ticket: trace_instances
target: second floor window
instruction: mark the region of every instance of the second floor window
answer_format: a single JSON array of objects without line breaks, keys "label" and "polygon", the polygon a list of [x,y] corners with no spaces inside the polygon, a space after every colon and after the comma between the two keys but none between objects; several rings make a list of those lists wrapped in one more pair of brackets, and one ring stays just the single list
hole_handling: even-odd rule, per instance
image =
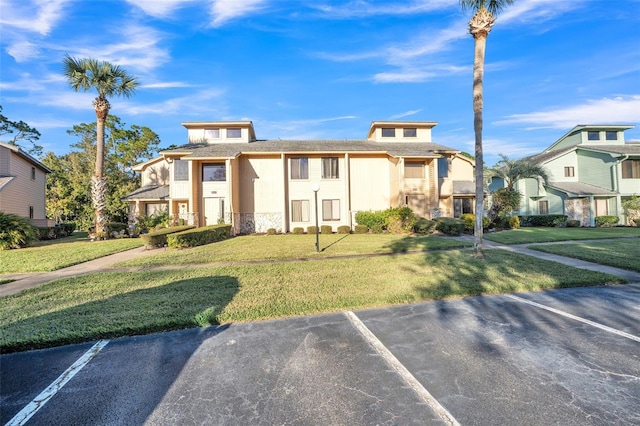
[{"label": "second floor window", "polygon": [[230,128],[226,130],[227,136],[227,138],[241,138],[242,136],[241,128]]},{"label": "second floor window", "polygon": [[290,158],[291,172],[291,179],[308,179],[308,157],[301,157],[297,158]]},{"label": "second floor window", "polygon": [[611,140],[616,141],[617,139],[617,132],[615,131],[606,131],[605,138],[606,140],[611,141]]},{"label": "second floor window", "polygon": [[382,128],[382,137],[395,137],[395,128]]},{"label": "second floor window", "polygon": [[336,157],[331,157],[327,158],[322,158],[322,179],[339,179],[339,173],[338,169],[339,163],[339,159]]},{"label": "second floor window", "polygon": [[403,131],[403,137],[407,138],[408,137],[417,137],[417,129],[415,128],[404,128]]},{"label": "second floor window", "polygon": [[203,182],[215,182],[226,181],[226,168],[224,163],[211,163],[203,165]]},{"label": "second floor window", "polygon": [[31,167],[31,180],[35,180],[36,178],[36,171],[35,167]]},{"label": "second floor window", "polygon": [[573,177],[575,176],[575,172],[574,167],[564,167],[564,176],[567,177]]},{"label": "second floor window", "polygon": [[188,181],[189,179],[188,161],[182,160],[174,160],[174,181]]},{"label": "second floor window", "polygon": [[587,139],[590,141],[593,141],[600,140],[600,135],[598,131],[590,131],[589,130]]},{"label": "second floor window", "polygon": [[424,179],[424,163],[420,162],[405,161],[404,169],[405,179]]},{"label": "second floor window", "polygon": [[629,159],[622,162],[622,179],[640,179],[640,159]]}]

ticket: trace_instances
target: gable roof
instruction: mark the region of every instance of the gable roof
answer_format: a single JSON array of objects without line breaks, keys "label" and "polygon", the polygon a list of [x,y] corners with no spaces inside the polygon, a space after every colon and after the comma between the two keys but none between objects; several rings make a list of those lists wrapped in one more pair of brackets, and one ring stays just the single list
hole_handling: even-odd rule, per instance
[{"label": "gable roof", "polygon": [[593,125],[579,124],[562,136],[557,140],[549,147],[544,151],[550,151],[554,149],[554,147],[563,141],[570,136],[581,132],[585,130],[600,131],[600,130],[607,131],[620,131],[629,130],[635,127],[632,125],[616,124],[618,125]]},{"label": "gable roof", "polygon": [[602,195],[606,195],[608,196],[617,194],[617,192],[602,188],[592,185],[580,182],[550,182],[546,187],[552,188],[565,193],[571,197]]},{"label": "gable roof", "polygon": [[461,151],[433,143],[405,143],[377,142],[358,140],[260,140],[249,143],[191,144],[186,145],[170,150],[162,151],[161,154],[169,156],[173,154],[182,154],[182,159],[217,158],[235,158],[242,154],[260,154],[273,153],[296,154],[327,153],[384,153],[394,157],[439,158],[441,153],[457,153]]},{"label": "gable roof", "polygon": [[170,192],[169,185],[154,185],[152,186],[145,186],[140,188],[121,198],[121,200],[161,200],[168,199]]},{"label": "gable roof", "polygon": [[24,159],[28,162],[37,167],[46,173],[52,173],[52,171],[47,167],[39,161],[24,151],[18,146],[2,142],[0,142],[0,146],[8,149],[12,151],[17,155]]},{"label": "gable roof", "polygon": [[571,146],[556,150],[550,151],[546,151],[540,154],[535,155],[525,158],[537,164],[543,164],[551,160],[561,156],[569,152],[577,150],[583,150],[608,153],[616,156],[623,155],[640,155],[640,143],[626,143],[622,145],[581,145]]}]

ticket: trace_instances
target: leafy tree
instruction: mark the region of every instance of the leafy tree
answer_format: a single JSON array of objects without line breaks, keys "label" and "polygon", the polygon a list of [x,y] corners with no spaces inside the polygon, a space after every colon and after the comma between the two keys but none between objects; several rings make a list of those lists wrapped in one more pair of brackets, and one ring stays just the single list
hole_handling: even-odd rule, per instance
[{"label": "leafy tree", "polygon": [[512,4],[514,0],[460,0],[461,10],[471,10],[474,14],[469,23],[469,31],[474,39],[473,99],[476,167],[475,172],[475,189],[476,207],[475,212],[476,216],[474,234],[475,232],[475,253],[477,257],[484,257],[483,248],[483,233],[482,218],[484,214],[484,181],[482,137],[483,123],[483,89],[484,61],[487,37],[496,20],[495,16],[506,6]]},{"label": "leafy tree", "polygon": [[[41,135],[37,129],[31,127],[23,121],[12,121],[2,114],[2,107],[0,104],[0,136],[11,135],[11,138],[6,142],[12,145],[19,146],[24,149],[33,156],[38,157],[42,155],[43,147],[36,143],[39,139]],[[22,142],[28,142],[32,145],[28,148],[22,146]]]},{"label": "leafy tree", "polygon": [[629,225],[633,226],[635,224],[640,228],[640,197],[634,194],[630,198],[623,200],[621,204]]},{"label": "leafy tree", "polygon": [[526,158],[515,160],[510,160],[507,155],[500,154],[501,160],[492,168],[487,171],[488,176],[496,176],[504,179],[505,187],[495,191],[492,195],[492,205],[489,214],[490,218],[494,219],[499,216],[507,214],[519,207],[521,199],[521,193],[513,187],[520,180],[529,178],[536,179],[541,179],[546,185],[549,180],[549,176],[544,166],[537,164]]},{"label": "leafy tree", "polygon": [[63,61],[65,77],[74,91],[88,91],[92,89],[97,91],[98,95],[93,102],[97,120],[96,133],[96,148],[95,173],[92,179],[92,198],[95,214],[96,233],[104,234],[107,221],[106,200],[108,183],[104,173],[105,124],[111,106],[107,98],[113,96],[121,96],[128,97],[132,95],[138,85],[136,78],[129,75],[119,66],[89,58],[81,59],[76,59],[66,54]]}]

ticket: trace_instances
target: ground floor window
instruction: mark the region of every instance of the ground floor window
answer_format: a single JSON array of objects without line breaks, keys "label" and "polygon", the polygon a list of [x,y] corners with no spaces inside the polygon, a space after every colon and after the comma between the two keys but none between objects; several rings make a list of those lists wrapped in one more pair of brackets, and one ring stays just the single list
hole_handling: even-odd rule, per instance
[{"label": "ground floor window", "polygon": [[539,214],[541,215],[545,215],[549,214],[548,203],[548,201],[544,200],[545,201],[542,200],[538,202],[539,206]]},{"label": "ground floor window", "polygon": [[323,221],[340,221],[340,200],[322,200]]},{"label": "ground floor window", "polygon": [[291,214],[291,218],[292,222],[309,222],[309,200],[292,200]]},{"label": "ground floor window", "polygon": [[473,198],[454,198],[453,202],[454,206],[454,217],[459,217],[463,214],[473,214]]},{"label": "ground floor window", "polygon": [[203,173],[203,182],[216,181],[222,181],[222,182],[226,181],[226,168],[224,163],[212,163],[208,164],[204,164],[202,169]]}]

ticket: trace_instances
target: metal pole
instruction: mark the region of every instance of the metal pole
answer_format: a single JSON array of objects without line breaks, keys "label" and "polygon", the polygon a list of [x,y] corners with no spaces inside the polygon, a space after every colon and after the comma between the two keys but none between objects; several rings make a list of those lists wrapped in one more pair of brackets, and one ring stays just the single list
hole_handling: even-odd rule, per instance
[{"label": "metal pole", "polygon": [[316,252],[320,252],[319,243],[319,237],[318,208],[318,200],[317,191],[314,191],[315,197],[315,219],[316,225],[315,229],[316,233]]}]

